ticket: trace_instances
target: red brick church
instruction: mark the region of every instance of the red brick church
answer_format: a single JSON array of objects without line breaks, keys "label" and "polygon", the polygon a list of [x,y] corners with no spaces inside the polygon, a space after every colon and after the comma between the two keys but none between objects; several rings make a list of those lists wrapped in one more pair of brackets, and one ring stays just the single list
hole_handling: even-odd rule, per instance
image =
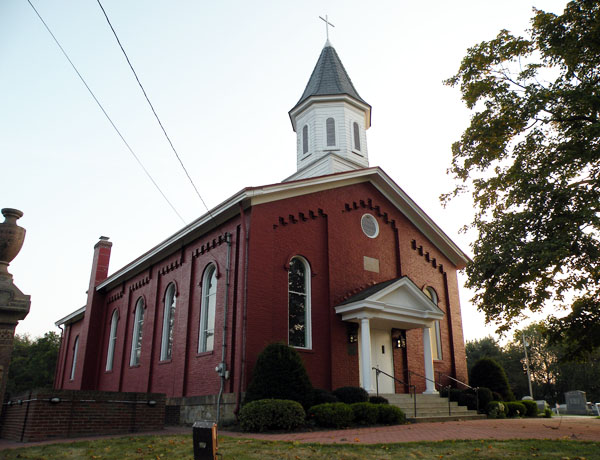
[{"label": "red brick church", "polygon": [[95,247],[87,304],[56,323],[64,330],[55,381],[56,389],[72,389],[166,393],[169,403],[181,407],[184,422],[210,413],[219,394],[228,413],[238,407],[258,355],[269,342],[283,341],[299,350],[314,387],[331,390],[348,384],[383,393],[406,393],[407,387],[381,373],[376,381],[374,366],[406,383],[409,369],[419,392],[436,392],[434,382],[447,383],[450,377],[467,382],[467,376],[456,270],[463,268],[469,258],[381,168],[369,166],[366,132],[371,122],[371,106],[359,96],[333,47],[327,41],[301,98],[288,114],[297,137],[297,172],[280,183],[244,189],[111,275],[108,271],[112,243],[102,237]]}]

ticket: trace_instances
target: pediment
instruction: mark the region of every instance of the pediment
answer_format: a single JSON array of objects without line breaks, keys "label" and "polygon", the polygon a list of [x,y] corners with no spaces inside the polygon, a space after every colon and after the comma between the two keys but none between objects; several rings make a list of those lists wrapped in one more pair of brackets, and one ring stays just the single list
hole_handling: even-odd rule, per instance
[{"label": "pediment", "polygon": [[335,307],[336,313],[341,314],[343,321],[357,322],[364,318],[370,319],[374,325],[389,328],[393,327],[404,329],[409,329],[421,327],[431,327],[434,321],[442,319],[445,314],[406,276],[395,280],[391,280],[371,287],[352,297]]}]

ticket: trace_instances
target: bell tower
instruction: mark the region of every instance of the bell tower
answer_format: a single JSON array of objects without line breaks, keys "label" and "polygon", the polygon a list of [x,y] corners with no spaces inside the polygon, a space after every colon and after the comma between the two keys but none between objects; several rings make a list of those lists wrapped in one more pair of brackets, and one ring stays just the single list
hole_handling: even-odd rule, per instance
[{"label": "bell tower", "polygon": [[332,45],[327,40],[301,98],[289,113],[293,128],[297,135],[297,172],[284,181],[313,177],[345,171],[369,167],[366,133],[371,124],[371,106],[361,98],[352,83],[338,55]]}]

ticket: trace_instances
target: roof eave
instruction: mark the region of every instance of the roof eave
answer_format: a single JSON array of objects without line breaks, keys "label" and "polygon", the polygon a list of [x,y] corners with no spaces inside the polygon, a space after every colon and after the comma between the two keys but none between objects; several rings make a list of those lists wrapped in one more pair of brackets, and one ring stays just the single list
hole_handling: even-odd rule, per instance
[{"label": "roof eave", "polygon": [[313,103],[318,103],[337,102],[341,101],[346,102],[356,107],[365,112],[365,130],[371,127],[371,115],[372,107],[368,104],[361,101],[345,93],[343,94],[321,95],[313,95],[300,102],[288,112],[293,128],[294,132],[297,132],[296,118]]},{"label": "roof eave", "polygon": [[76,322],[82,319],[83,319],[85,313],[86,307],[87,306],[83,306],[83,307],[58,320],[55,324],[58,327],[64,324],[68,324]]}]

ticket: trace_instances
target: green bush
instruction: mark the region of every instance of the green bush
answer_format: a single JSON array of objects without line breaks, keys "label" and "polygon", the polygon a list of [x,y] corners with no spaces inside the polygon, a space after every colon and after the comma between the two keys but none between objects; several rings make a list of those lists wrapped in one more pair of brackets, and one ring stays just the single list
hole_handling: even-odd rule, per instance
[{"label": "green bush", "polygon": [[348,386],[344,387],[340,387],[333,391],[333,394],[337,397],[339,401],[347,404],[351,404],[359,402],[368,402],[369,396],[367,392],[363,388],[357,387]]},{"label": "green bush", "polygon": [[308,412],[309,415],[309,419],[313,420],[319,427],[329,427],[340,428],[349,426],[353,420],[353,411],[350,406],[344,403],[339,402],[337,403],[326,403],[311,407]]},{"label": "green bush", "polygon": [[465,390],[460,393],[458,400],[458,404],[461,406],[466,406],[470,410],[477,410],[477,397],[473,390]]},{"label": "green bush", "polygon": [[281,399],[297,401],[305,408],[311,405],[313,394],[312,387],[299,353],[293,348],[281,343],[274,343],[268,345],[259,355],[253,370],[252,377],[245,396],[245,403],[265,399]]},{"label": "green bush", "polygon": [[454,388],[450,388],[448,392],[448,396],[449,400],[454,402],[458,402],[462,393],[462,390]]},{"label": "green bush", "polygon": [[320,405],[318,404],[328,403],[339,402],[336,396],[330,392],[322,389],[314,388],[312,392],[312,401],[311,406]]},{"label": "green bush", "polygon": [[359,425],[366,425],[368,426],[376,424],[378,419],[378,410],[377,405],[373,404],[369,402],[360,402],[349,405],[352,410],[354,418],[354,422]]},{"label": "green bush", "polygon": [[489,418],[506,418],[507,412],[507,408],[503,402],[497,401],[490,401],[485,408],[485,410]]},{"label": "green bush", "polygon": [[370,396],[369,398],[369,402],[373,404],[389,404],[389,401],[385,398],[381,396]]},{"label": "green bush", "polygon": [[479,387],[477,393],[479,401],[479,407],[480,411],[483,411],[487,406],[494,398],[493,397],[492,391],[488,388],[484,387]]},{"label": "green bush", "polygon": [[508,417],[524,417],[527,412],[526,406],[521,402],[513,401],[508,402],[503,402],[508,409]]},{"label": "green bush", "polygon": [[292,430],[304,424],[306,416],[303,408],[298,402],[289,400],[269,399],[264,399],[251,402],[243,406],[239,415],[239,420],[241,427],[244,431],[257,432],[261,432],[267,430]]},{"label": "green bush", "polygon": [[548,407],[546,407],[544,411],[544,418],[552,418],[553,412],[552,414],[552,410]]},{"label": "green bush", "polygon": [[393,425],[402,424],[406,422],[406,418],[404,412],[399,408],[395,406],[388,405],[382,404],[377,404],[378,416],[378,423],[386,425]]},{"label": "green bush", "polygon": [[492,391],[496,391],[501,395],[503,400],[508,401],[514,400],[513,394],[510,388],[506,374],[503,368],[495,361],[489,358],[483,358],[476,362],[471,370],[470,383],[473,386],[489,388]]},{"label": "green bush", "polygon": [[528,417],[537,417],[538,411],[537,403],[535,401],[529,400],[523,400],[519,402],[521,403],[525,406],[526,410],[526,412],[525,416]]}]

